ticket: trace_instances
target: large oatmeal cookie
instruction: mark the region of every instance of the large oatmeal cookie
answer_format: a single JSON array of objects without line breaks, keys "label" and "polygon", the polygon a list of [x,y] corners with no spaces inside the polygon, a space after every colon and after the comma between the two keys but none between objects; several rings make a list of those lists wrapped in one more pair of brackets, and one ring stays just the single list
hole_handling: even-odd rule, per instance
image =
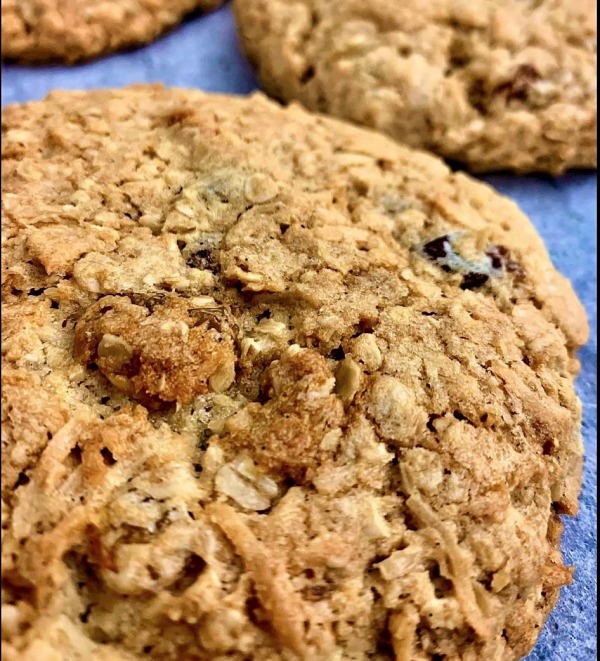
[{"label": "large oatmeal cookie", "polygon": [[558,173],[568,168],[596,167],[597,77],[595,0],[323,0],[236,0],[234,7],[244,49],[256,67],[264,89],[282,100],[299,100],[308,107],[375,128],[415,147],[427,148],[447,158],[459,161],[476,171],[504,169]]},{"label": "large oatmeal cookie", "polygon": [[1,12],[2,24],[1,36],[3,57],[25,62],[63,61],[69,63],[98,56],[117,50],[149,43],[169,28],[180,22],[186,15],[197,9],[206,10],[213,9],[220,5],[223,0],[2,0]]},{"label": "large oatmeal cookie", "polygon": [[555,271],[535,230],[513,203],[432,157],[395,144],[382,136],[291,107],[284,110],[259,95],[244,99],[142,85],[118,91],[52,94],[44,101],[5,109],[3,125],[3,375],[2,497],[3,649],[5,661],[51,659],[351,660],[519,659],[532,647],[561,586],[572,579],[560,556],[560,513],[575,514],[581,475],[580,406],[573,390],[577,349],[587,338],[585,315],[568,282]]}]

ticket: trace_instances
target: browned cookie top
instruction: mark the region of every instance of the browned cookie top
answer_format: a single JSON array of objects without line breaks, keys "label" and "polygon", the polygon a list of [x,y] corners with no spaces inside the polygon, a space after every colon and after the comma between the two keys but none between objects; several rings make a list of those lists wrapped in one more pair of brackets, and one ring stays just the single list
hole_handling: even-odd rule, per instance
[{"label": "browned cookie top", "polygon": [[478,171],[505,169],[559,173],[567,168],[596,167],[596,75],[596,1],[590,0],[377,0],[236,0],[234,7],[244,49],[256,67],[264,90],[280,99],[301,101],[307,107],[373,127],[413,146],[426,148]]},{"label": "browned cookie top", "polygon": [[3,652],[7,661],[49,659],[353,660],[520,659],[532,646],[560,588],[571,579],[559,553],[560,512],[575,513],[581,473],[580,406],[573,390],[574,352],[587,338],[585,315],[568,282],[557,273],[532,225],[511,201],[425,154],[398,145],[382,136],[292,107],[283,109],[259,95],[244,99],[144,86],[115,91],[53,94],[41,102],[7,108],[3,114],[3,381],[2,492]]},{"label": "browned cookie top", "polygon": [[196,9],[207,10],[216,8],[223,0],[2,0],[1,13],[2,57],[27,62],[36,62],[57,60],[71,63],[124,48],[145,44],[152,41],[167,29],[180,22],[185,15]]}]

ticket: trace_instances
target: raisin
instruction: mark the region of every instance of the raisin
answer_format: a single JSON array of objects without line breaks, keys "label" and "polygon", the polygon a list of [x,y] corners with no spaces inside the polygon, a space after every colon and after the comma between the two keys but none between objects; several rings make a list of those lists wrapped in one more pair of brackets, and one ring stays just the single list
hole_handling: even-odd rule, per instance
[{"label": "raisin", "polygon": [[489,277],[486,273],[467,273],[463,278],[460,288],[464,290],[470,290],[481,287],[488,281]]},{"label": "raisin", "polygon": [[491,260],[491,263],[493,268],[498,270],[502,268],[503,262],[501,258],[499,256],[495,255],[489,255]]},{"label": "raisin", "polygon": [[449,252],[451,252],[449,237],[447,234],[425,243],[422,247],[423,253],[433,261],[447,257]]}]

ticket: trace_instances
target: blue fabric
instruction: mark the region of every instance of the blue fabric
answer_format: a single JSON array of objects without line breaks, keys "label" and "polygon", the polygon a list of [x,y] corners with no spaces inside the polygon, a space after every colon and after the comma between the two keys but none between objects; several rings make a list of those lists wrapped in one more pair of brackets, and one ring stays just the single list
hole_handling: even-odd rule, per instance
[{"label": "blue fabric", "polygon": [[[574,584],[563,590],[558,606],[551,616],[529,661],[585,661],[597,658],[596,628],[597,612],[596,558],[597,554],[596,519],[597,452],[596,443],[596,371],[597,361],[596,256],[597,226],[596,175],[589,173],[570,173],[559,178],[494,175],[483,178],[518,203],[532,220],[543,237],[558,269],[572,280],[587,309],[593,334],[587,346],[580,351],[582,369],[577,388],[584,405],[583,429],[586,451],[584,484],[579,515],[575,520],[567,519],[563,545],[566,564],[576,565]],[[137,82],[161,82],[173,86],[199,88],[204,90],[246,94],[257,87],[256,80],[238,48],[234,26],[229,7],[208,15],[194,17],[155,43],[134,51],[114,55],[73,67],[58,66],[31,68],[7,64],[2,70],[2,105],[42,98],[53,88],[74,89],[116,87]]]}]

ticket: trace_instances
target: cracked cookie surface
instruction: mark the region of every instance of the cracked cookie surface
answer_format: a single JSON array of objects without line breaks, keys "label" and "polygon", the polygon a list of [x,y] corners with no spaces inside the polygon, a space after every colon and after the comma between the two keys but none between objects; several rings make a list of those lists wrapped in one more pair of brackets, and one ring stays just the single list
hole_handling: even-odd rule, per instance
[{"label": "cracked cookie surface", "polygon": [[178,23],[188,14],[195,10],[211,10],[219,6],[223,0],[3,0],[1,8],[2,26],[2,57],[23,62],[63,61],[71,63],[151,42],[164,32]]},{"label": "cracked cookie surface", "polygon": [[398,3],[391,0],[235,0],[234,9],[243,48],[255,66],[264,90],[281,100],[300,100],[306,107],[377,129],[411,146],[425,148],[477,171],[503,170],[547,172],[557,174],[568,168],[596,167],[597,155],[596,133],[597,119],[596,1],[555,0],[409,0]]},{"label": "cracked cookie surface", "polygon": [[2,392],[3,654],[7,661],[68,658],[113,659],[355,660],[519,659],[531,649],[560,588],[572,579],[560,556],[560,513],[575,514],[581,476],[580,405],[574,393],[575,351],[587,339],[586,317],[568,282],[555,271],[535,229],[513,203],[436,159],[368,131],[308,113],[295,105],[282,109],[259,94],[243,99],[142,85],[115,91],[52,93],[46,100],[3,110]]}]

